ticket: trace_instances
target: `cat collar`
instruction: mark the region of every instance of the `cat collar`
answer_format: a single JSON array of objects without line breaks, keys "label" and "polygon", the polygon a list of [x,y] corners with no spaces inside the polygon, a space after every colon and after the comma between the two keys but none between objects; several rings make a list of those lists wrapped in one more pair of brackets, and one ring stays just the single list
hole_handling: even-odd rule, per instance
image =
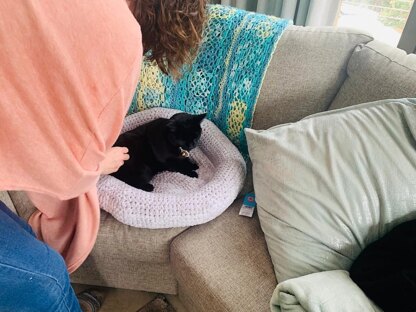
[{"label": "cat collar", "polygon": [[189,158],[190,156],[190,152],[186,150],[185,150],[181,147],[179,147],[181,156],[185,158]]}]

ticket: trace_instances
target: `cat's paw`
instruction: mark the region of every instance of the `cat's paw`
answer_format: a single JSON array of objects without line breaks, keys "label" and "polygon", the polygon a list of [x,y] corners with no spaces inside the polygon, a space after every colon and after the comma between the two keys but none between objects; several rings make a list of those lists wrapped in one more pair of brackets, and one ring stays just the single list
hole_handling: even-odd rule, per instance
[{"label": "cat's paw", "polygon": [[152,192],[154,190],[154,186],[153,185],[148,183],[149,184],[145,184],[140,187],[139,188],[147,192]]},{"label": "cat's paw", "polygon": [[184,174],[186,175],[193,178],[197,178],[199,177],[197,172],[193,171],[191,171]]},{"label": "cat's paw", "polygon": [[199,169],[199,167],[196,163],[192,161],[189,158],[185,160],[182,164],[183,169],[185,169],[187,171],[194,171],[198,169]]},{"label": "cat's paw", "polygon": [[195,163],[191,163],[191,166],[190,167],[192,171],[198,170],[199,168],[199,166]]}]

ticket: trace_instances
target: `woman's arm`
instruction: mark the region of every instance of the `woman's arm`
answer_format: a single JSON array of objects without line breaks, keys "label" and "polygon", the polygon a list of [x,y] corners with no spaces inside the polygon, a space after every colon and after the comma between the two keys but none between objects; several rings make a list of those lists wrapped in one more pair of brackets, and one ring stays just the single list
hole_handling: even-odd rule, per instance
[{"label": "woman's arm", "polygon": [[101,172],[116,169],[100,165],[117,138],[138,81],[142,56],[141,36],[140,27],[129,10],[124,0],[111,0],[103,2],[99,0],[49,1],[1,0],[0,5],[0,110],[0,189],[33,191],[62,199],[73,198],[87,191],[95,185]]}]

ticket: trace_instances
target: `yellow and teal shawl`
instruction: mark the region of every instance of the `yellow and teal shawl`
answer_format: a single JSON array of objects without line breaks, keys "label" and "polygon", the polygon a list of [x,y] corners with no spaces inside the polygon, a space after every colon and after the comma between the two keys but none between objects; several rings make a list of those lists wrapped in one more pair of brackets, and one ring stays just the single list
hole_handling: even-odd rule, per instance
[{"label": "yellow and teal shawl", "polygon": [[194,114],[207,113],[207,118],[214,122],[240,150],[244,156],[248,155],[244,128],[251,127],[255,106],[266,70],[280,37],[291,21],[219,5],[208,6],[208,19],[199,51],[191,67],[184,71],[183,77],[177,81],[163,74],[154,63],[145,61],[142,67],[141,79],[133,99],[129,114],[155,107],[163,107],[176,109]]}]

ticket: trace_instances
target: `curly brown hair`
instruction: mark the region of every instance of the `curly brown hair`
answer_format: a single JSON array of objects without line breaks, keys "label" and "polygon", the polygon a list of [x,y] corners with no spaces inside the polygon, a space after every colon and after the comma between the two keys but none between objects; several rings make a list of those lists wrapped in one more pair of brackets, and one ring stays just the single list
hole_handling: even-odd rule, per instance
[{"label": "curly brown hair", "polygon": [[176,78],[181,75],[181,69],[184,64],[190,64],[194,58],[201,39],[206,16],[205,15],[207,0],[133,0],[132,9],[134,15],[141,27],[144,50],[144,54],[151,52],[148,56],[149,60],[156,62],[161,70],[166,74],[171,74]]}]

